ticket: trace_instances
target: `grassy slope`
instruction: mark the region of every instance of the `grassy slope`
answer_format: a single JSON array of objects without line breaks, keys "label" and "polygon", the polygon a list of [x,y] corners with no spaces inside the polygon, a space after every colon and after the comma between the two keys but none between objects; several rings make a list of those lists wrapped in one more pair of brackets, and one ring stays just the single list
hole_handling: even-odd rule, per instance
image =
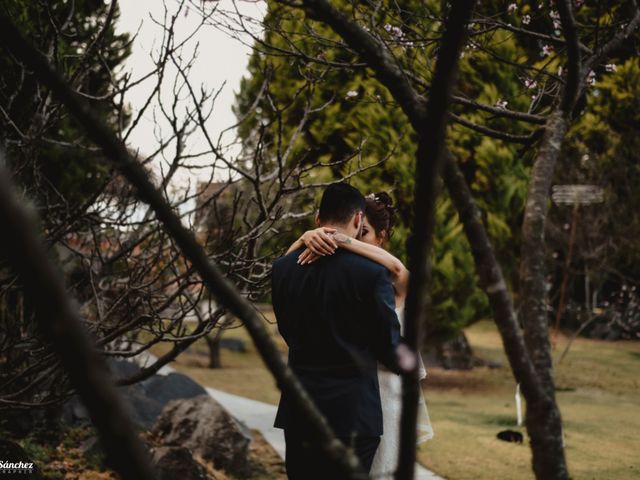
[{"label": "grassy slope", "polygon": [[[524,446],[502,442],[494,438],[497,432],[506,428],[515,429],[515,386],[505,359],[498,334],[491,322],[480,322],[467,331],[471,344],[479,356],[504,361],[504,367],[499,369],[479,368],[469,372],[457,372],[432,368],[424,385],[436,437],[420,447],[419,458],[423,464],[449,479],[533,479],[530,466],[530,454],[526,439]],[[574,479],[623,479],[640,478],[639,442],[640,416],[639,387],[640,343],[621,342],[615,343],[578,339],[573,345],[568,355],[556,368],[558,398],[565,423],[568,463]],[[223,370],[206,370],[206,345],[199,343],[189,352],[182,355],[175,366],[203,384],[273,404],[277,403],[279,396],[276,386],[249,341],[247,354],[222,351]],[[245,331],[238,329],[227,332],[225,337],[247,339]],[[560,337],[555,357],[559,357],[566,343],[566,338]]]},{"label": "grassy slope", "polygon": [[[468,329],[469,338],[477,353],[484,357],[503,360],[506,367],[497,370],[477,369],[472,372],[448,372],[432,368],[426,386],[427,400],[436,432],[436,438],[420,447],[420,459],[436,471],[451,479],[522,479],[533,478],[530,467],[530,450],[524,446],[502,442],[494,437],[502,429],[515,429],[515,385],[510,375],[495,327],[487,321]],[[562,363],[556,365],[557,395],[564,421],[567,457],[571,474],[576,479],[621,479],[640,478],[639,443],[637,439],[640,426],[639,381],[637,373],[640,363],[640,344],[602,342],[579,339],[574,344]],[[566,343],[566,338],[560,338],[554,357],[558,359]]]}]

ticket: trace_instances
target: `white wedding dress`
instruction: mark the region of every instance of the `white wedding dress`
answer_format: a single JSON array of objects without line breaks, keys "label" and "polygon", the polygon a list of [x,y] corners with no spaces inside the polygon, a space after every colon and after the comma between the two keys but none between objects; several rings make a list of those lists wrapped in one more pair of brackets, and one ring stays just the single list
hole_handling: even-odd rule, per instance
[{"label": "white wedding dress", "polygon": [[[402,406],[402,381],[400,376],[389,371],[382,366],[378,366],[378,377],[383,417],[383,434],[374,458],[370,473],[372,479],[392,479],[397,468],[400,443],[400,421]],[[417,442],[421,443],[432,438],[434,435],[423,394],[421,389],[418,413]],[[404,317],[404,312],[402,307],[396,310],[402,329]],[[426,378],[427,373],[420,358],[420,379]]]}]

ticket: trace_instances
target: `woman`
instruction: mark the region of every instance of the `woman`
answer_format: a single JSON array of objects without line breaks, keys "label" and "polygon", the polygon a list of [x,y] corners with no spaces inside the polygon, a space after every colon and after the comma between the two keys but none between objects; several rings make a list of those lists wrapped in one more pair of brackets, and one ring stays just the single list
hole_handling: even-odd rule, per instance
[{"label": "woman", "polygon": [[[299,256],[298,263],[306,265],[323,256],[330,255],[339,247],[368,258],[386,267],[391,273],[395,292],[396,310],[402,326],[404,305],[407,292],[409,273],[403,263],[383,248],[390,236],[394,222],[392,201],[388,194],[383,192],[366,196],[366,208],[362,231],[358,239],[353,239],[330,228],[323,227],[305,232],[290,248],[288,253],[306,246],[305,250]],[[381,400],[383,408],[383,435],[371,467],[371,476],[375,478],[391,478],[397,467],[399,448],[399,435],[401,408],[401,378],[379,365],[378,374]],[[424,400],[421,394],[418,422],[418,444],[433,437],[433,432]],[[420,379],[427,375],[421,364]]]}]

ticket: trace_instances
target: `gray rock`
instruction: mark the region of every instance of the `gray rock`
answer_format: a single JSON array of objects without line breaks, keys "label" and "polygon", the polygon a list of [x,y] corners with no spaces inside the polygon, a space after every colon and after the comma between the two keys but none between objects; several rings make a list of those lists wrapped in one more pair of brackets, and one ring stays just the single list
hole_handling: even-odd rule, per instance
[{"label": "gray rock", "polygon": [[224,470],[233,475],[244,478],[248,475],[249,467],[249,446],[251,439],[250,432],[232,416],[219,404],[208,395],[204,395],[186,400],[178,400],[169,402],[162,412],[153,429],[153,433],[160,437],[164,445],[184,446],[204,459],[212,462],[216,468]]},{"label": "gray rock", "polygon": [[[204,388],[185,375],[174,372],[167,375],[156,374],[140,383],[120,388],[120,392],[123,397],[131,418],[140,428],[149,429],[154,423],[167,403],[172,400],[191,398],[207,393]],[[63,407],[62,419],[66,424],[73,424],[89,421],[88,415],[82,403],[77,397],[73,397]],[[136,373],[140,367],[131,362],[120,360],[110,360],[109,364],[112,374],[117,378],[127,377]]]},{"label": "gray rock", "polygon": [[191,453],[186,447],[174,446],[161,446],[154,449],[152,453],[152,464],[155,468],[157,480],[205,480],[209,478],[201,465],[195,461]]},{"label": "gray rock", "polygon": [[132,376],[140,370],[140,366],[134,362],[122,359],[115,359],[111,358],[107,360],[107,364],[111,374],[116,378],[120,378]]},{"label": "gray rock", "polygon": [[224,338],[224,337],[220,339],[220,348],[226,349],[230,351],[244,353],[248,352],[244,341],[240,339],[230,338]]},{"label": "gray rock", "polygon": [[88,413],[78,396],[74,396],[62,405],[62,413],[61,420],[65,423],[71,425],[90,421],[89,418]]},{"label": "gray rock", "polygon": [[206,394],[205,389],[186,375],[174,372],[167,375],[155,375],[141,383],[141,385],[145,392],[148,398],[152,398],[161,403],[163,408],[170,400],[193,398],[200,395]]},{"label": "gray rock", "polygon": [[120,390],[130,417],[136,425],[144,429],[149,429],[153,424],[161,412],[164,405],[147,395],[143,388],[139,385],[134,385]]}]

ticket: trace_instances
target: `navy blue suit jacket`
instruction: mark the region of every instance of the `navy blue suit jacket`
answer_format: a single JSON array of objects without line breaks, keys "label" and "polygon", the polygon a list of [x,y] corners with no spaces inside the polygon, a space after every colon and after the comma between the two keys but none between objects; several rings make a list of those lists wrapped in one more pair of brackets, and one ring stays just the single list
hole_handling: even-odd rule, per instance
[{"label": "navy blue suit jacket", "polygon": [[[382,434],[382,416],[377,375],[377,360],[393,371],[399,372],[395,352],[400,340],[400,328],[395,309],[395,297],[388,270],[375,262],[339,248],[334,255],[323,257],[309,265],[301,266],[296,263],[301,249],[278,259],[274,264],[272,272],[272,300],[279,330],[289,348],[289,365],[297,375],[337,435],[344,438],[354,434],[366,436],[378,436]],[[306,429],[304,417],[293,408],[286,394],[282,394],[274,426],[293,431]]]}]

